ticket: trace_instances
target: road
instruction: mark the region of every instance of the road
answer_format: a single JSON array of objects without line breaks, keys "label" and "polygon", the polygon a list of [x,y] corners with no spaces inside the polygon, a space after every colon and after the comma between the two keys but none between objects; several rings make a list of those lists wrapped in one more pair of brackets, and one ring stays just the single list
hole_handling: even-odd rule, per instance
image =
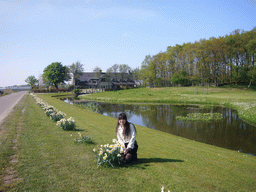
[{"label": "road", "polygon": [[24,95],[28,93],[27,91],[22,91],[20,92],[14,93],[4,96],[0,97],[0,124],[1,124],[4,118],[10,113],[13,108],[20,100]]}]

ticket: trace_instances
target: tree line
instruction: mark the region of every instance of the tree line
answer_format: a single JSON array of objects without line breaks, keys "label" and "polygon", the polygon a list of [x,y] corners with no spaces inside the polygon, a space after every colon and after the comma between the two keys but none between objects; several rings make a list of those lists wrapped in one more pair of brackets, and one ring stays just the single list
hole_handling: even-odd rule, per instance
[{"label": "tree line", "polygon": [[251,83],[256,83],[256,69],[255,65],[256,43],[256,26],[250,31],[236,30],[225,36],[217,38],[212,37],[207,40],[205,39],[201,39],[193,43],[183,43],[182,45],[168,46],[166,52],[161,52],[153,56],[149,55],[146,56],[140,67],[137,68],[133,71],[137,81],[141,81],[144,85],[152,87],[159,86],[188,85],[200,85],[212,83],[217,86],[221,84],[244,83],[251,85]]}]

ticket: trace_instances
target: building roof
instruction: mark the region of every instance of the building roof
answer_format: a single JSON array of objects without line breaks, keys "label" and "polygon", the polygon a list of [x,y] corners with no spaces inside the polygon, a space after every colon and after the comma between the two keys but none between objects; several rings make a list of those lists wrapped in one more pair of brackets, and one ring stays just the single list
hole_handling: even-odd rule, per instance
[{"label": "building roof", "polygon": [[[120,74],[122,73],[111,73],[110,82],[114,85],[134,85],[135,83],[135,82],[132,75],[128,73]],[[99,85],[97,84],[103,81],[104,81],[104,76],[107,74],[105,73],[101,73],[100,77],[96,77],[98,76],[94,73],[92,72],[85,72],[78,78],[76,79],[80,81],[81,82],[83,82],[88,85]],[[124,78],[123,79],[123,80],[120,79]],[[129,81],[128,79],[129,76]]]},{"label": "building roof", "polygon": [[[97,78],[95,73],[91,72],[83,72],[83,74],[77,78],[77,80],[84,81],[88,82],[93,79],[97,80],[100,78]],[[106,73],[102,73],[101,76],[105,74]]]}]

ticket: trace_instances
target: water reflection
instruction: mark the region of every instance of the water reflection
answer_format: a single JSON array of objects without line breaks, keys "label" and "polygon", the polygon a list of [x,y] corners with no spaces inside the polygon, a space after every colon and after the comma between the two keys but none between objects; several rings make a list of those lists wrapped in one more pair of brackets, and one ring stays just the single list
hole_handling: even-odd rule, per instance
[{"label": "water reflection", "polygon": [[[98,107],[98,112],[106,116],[117,118],[119,113],[124,112],[127,114],[128,120],[136,124],[144,126],[175,135],[217,146],[250,154],[256,154],[256,131],[255,127],[243,122],[239,117],[236,111],[229,108],[213,107],[209,109],[205,109],[193,106],[169,105],[135,105],[117,104],[97,103]],[[198,113],[196,112],[205,113],[221,113],[223,116],[223,120],[215,122],[184,122],[176,119],[176,116],[185,116],[190,113]]]}]

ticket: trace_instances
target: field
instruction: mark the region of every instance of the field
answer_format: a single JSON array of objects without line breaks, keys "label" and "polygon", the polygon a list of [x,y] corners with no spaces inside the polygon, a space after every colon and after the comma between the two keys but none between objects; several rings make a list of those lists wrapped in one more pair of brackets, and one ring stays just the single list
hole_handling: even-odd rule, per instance
[{"label": "field", "polygon": [[[69,117],[74,117],[79,131],[65,131],[56,126],[55,122],[51,121],[30,95],[25,96],[0,126],[0,159],[2,180],[0,184],[0,191],[160,191],[164,185],[165,190],[176,191],[256,191],[255,181],[256,177],[256,164],[255,157],[241,153],[201,143],[143,127],[137,125],[137,139],[139,146],[137,162],[131,164],[113,168],[97,167],[92,149],[99,145],[109,143],[115,138],[115,128],[117,120],[113,118],[104,116],[69,104],[57,99],[57,94],[37,94],[41,99],[63,112]],[[204,105],[223,105],[232,107],[237,109],[240,115],[249,122],[255,123],[255,100],[256,92],[244,90],[211,88],[207,90],[203,88],[161,88],[159,89],[138,89],[99,93],[85,96],[90,99],[113,102],[164,103],[188,103]],[[79,132],[92,138],[95,144],[75,144],[74,140]],[[70,94],[60,94],[64,97]]]}]

